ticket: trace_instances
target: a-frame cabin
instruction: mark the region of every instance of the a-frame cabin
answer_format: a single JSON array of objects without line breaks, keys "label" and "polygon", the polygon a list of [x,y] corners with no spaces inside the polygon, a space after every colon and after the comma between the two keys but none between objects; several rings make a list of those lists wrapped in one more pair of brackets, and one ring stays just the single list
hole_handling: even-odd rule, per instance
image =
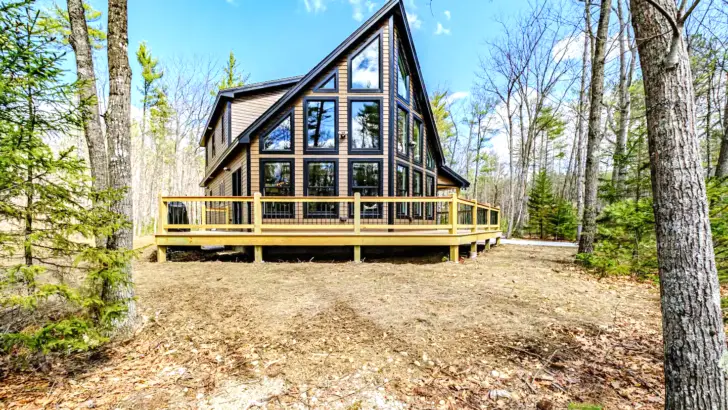
[{"label": "a-frame cabin", "polygon": [[[448,234],[456,234],[459,227],[483,225],[492,228],[497,225],[498,209],[458,200],[455,193],[441,201],[433,199],[445,190],[458,192],[470,182],[447,168],[402,0],[390,0],[306,75],[252,84],[219,92],[200,141],[205,150],[204,202],[188,203],[189,198],[166,198],[160,208],[160,218],[168,217],[168,224],[159,224],[167,235],[172,228],[212,230],[217,234],[232,229],[260,234],[265,228],[279,232],[321,229],[345,233],[351,229],[357,236],[364,230],[386,232],[447,229]],[[248,241],[232,241],[228,238],[217,243],[228,245],[257,245]],[[166,207],[174,202],[174,212]],[[315,244],[300,240],[299,244]]]}]

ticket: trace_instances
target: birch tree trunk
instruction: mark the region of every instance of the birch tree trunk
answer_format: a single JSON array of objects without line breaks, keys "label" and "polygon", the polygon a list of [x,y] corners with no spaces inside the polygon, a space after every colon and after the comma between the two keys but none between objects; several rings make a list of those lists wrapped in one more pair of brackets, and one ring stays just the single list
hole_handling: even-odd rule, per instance
[{"label": "birch tree trunk", "polygon": [[600,15],[597,30],[592,67],[590,94],[590,108],[585,175],[585,189],[583,227],[579,244],[579,253],[593,253],[594,237],[596,233],[597,197],[599,162],[598,156],[601,139],[601,123],[602,101],[604,85],[604,71],[610,14],[611,14],[611,0],[602,0]]},{"label": "birch tree trunk", "polygon": [[[674,0],[631,0],[635,38],[648,40],[639,41],[638,46],[646,96],[648,135],[662,305],[665,371],[666,409],[727,409],[725,375],[718,364],[725,352],[725,340],[705,183],[695,122],[694,94],[690,62],[682,32],[682,24]],[[676,30],[671,30],[667,20],[657,7],[678,22]]]},{"label": "birch tree trunk", "polygon": [[[75,54],[77,76],[80,83],[80,99],[87,102],[84,112],[84,133],[89,153],[90,168],[94,189],[101,191],[108,187],[108,167],[105,141],[101,126],[97,96],[96,79],[85,13],[82,0],[68,0],[67,5],[71,29],[70,42]],[[105,238],[98,237],[96,245],[101,247],[105,246]]]},{"label": "birch tree trunk", "polygon": [[[131,145],[130,124],[131,72],[127,53],[128,43],[127,0],[108,0],[108,58],[109,80],[109,99],[106,120],[108,144],[109,174],[110,187],[114,189],[125,190],[123,197],[111,205],[111,210],[124,216],[131,224],[133,215],[131,176]],[[138,318],[134,299],[134,290],[132,266],[128,264],[123,270],[126,277],[125,282],[112,285],[107,282],[103,292],[104,301],[114,303],[123,303],[127,308],[127,315],[115,324],[116,332],[127,333],[134,329]],[[117,230],[109,238],[107,246],[110,249],[133,249],[133,228],[129,226]]]},{"label": "birch tree trunk", "polygon": [[582,62],[582,72],[579,101],[577,129],[578,133],[578,145],[576,187],[577,215],[578,220],[577,231],[577,238],[580,238],[583,226],[585,176],[584,171],[586,159],[586,142],[584,130],[584,114],[588,105],[587,101],[587,78],[588,74],[587,67],[591,55],[590,46],[590,36],[588,35],[591,31],[590,4],[590,0],[585,0],[585,20],[584,43]]},{"label": "birch tree trunk", "polygon": [[723,122],[723,133],[718,161],[716,166],[715,177],[724,177],[728,176],[728,72],[726,72],[726,97],[724,109]]}]

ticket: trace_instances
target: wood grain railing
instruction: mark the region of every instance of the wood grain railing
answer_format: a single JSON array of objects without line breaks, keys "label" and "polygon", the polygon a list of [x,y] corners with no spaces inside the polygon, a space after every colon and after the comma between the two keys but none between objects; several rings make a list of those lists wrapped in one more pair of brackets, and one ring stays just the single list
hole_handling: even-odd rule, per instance
[{"label": "wood grain railing", "polygon": [[159,198],[159,213],[158,234],[173,232],[221,230],[226,231],[244,231],[259,234],[265,231],[307,230],[320,231],[334,230],[352,232],[356,234],[369,230],[447,230],[451,235],[467,228],[470,232],[498,231],[500,222],[500,208],[460,198],[456,194],[446,197],[361,197],[358,193],[350,197],[304,197],[262,196],[257,192],[254,196],[243,197],[213,196],[167,196]]}]

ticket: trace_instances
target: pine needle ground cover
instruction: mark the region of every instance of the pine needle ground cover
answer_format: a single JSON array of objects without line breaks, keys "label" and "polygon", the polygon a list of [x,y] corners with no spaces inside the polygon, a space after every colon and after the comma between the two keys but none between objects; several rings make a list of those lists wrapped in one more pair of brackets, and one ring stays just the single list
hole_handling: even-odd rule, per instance
[{"label": "pine needle ground cover", "polygon": [[0,387],[0,403],[9,408],[196,408],[235,409],[260,406],[271,408],[523,408],[562,409],[587,404],[608,409],[662,409],[662,355],[658,290],[652,283],[638,283],[625,278],[598,278],[573,266],[573,248],[502,246],[463,264],[441,263],[268,263],[256,265],[246,263],[192,262],[159,264],[147,261],[155,249],[135,264],[139,305],[147,319],[136,337],[126,342],[113,342],[98,350],[59,360],[43,371],[5,374]]}]

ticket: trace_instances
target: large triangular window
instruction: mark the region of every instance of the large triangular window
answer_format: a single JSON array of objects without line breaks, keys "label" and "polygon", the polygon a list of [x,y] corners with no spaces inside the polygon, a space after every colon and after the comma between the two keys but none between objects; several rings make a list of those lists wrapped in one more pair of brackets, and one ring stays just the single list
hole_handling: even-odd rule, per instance
[{"label": "large triangular window", "polygon": [[349,62],[349,87],[351,91],[367,90],[365,91],[380,90],[381,86],[381,66],[380,37],[378,36],[357,52]]},{"label": "large triangular window", "polygon": [[271,129],[261,138],[260,145],[260,152],[292,152],[293,150],[292,138],[293,128],[293,117],[292,113],[288,113],[277,125]]}]

